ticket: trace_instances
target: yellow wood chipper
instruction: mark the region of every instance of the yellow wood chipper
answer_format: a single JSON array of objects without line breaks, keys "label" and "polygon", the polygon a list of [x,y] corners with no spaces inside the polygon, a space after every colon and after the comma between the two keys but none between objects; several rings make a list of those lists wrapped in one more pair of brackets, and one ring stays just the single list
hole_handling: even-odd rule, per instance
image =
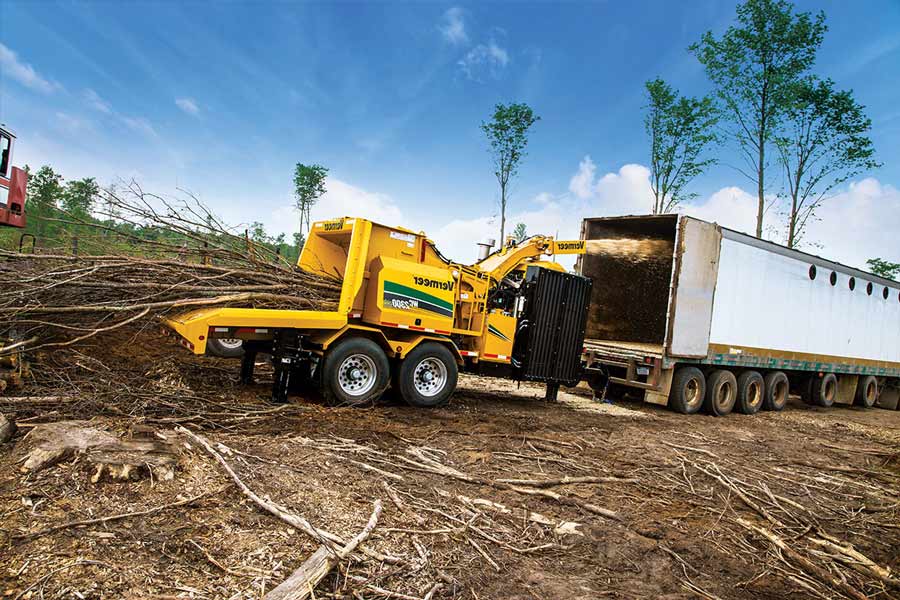
[{"label": "yellow wood chipper", "polygon": [[242,339],[241,381],[251,383],[257,354],[270,354],[274,368],[273,401],[284,402],[291,390],[315,384],[332,404],[357,404],[374,400],[391,387],[410,405],[428,407],[444,404],[454,391],[459,370],[548,384],[548,395],[555,397],[559,384],[574,385],[582,376],[581,356],[591,280],[568,272],[546,256],[584,253],[585,241],[559,241],[536,235],[517,244],[510,242],[471,266],[446,260],[424,234],[349,217],[314,223],[298,261],[299,269],[343,282],[336,311],[241,308],[210,308],[195,310],[170,318],[165,322],[194,354],[205,354],[209,340]]}]

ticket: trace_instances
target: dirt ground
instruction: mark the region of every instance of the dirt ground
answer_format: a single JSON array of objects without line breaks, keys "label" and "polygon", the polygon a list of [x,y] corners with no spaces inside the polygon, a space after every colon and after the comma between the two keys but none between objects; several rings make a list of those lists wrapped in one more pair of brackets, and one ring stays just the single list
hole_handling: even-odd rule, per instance
[{"label": "dirt ground", "polygon": [[[0,450],[0,598],[261,598],[317,549],[318,542],[256,507],[233,483],[212,456],[175,429],[178,424],[203,433],[250,489],[346,540],[361,530],[378,498],[385,508],[367,545],[390,559],[388,563],[357,552],[318,586],[313,597],[368,598],[574,599],[617,598],[900,598],[900,412],[847,408],[819,409],[793,402],[783,413],[687,417],[628,400],[601,405],[578,393],[563,393],[558,403],[545,403],[541,387],[462,376],[459,390],[448,407],[428,411],[390,403],[370,408],[327,408],[318,399],[297,397],[281,408],[266,403],[267,385],[222,390],[222,411],[153,418],[98,416],[90,424],[128,438],[138,425],[179,448],[174,478],[153,476],[122,482],[91,482],[92,470],[80,457],[31,474],[20,470],[31,426],[61,416],[19,410],[21,432]],[[50,526],[160,508],[179,501],[190,501],[146,514],[45,532]],[[9,412],[15,401],[0,399],[0,411]]]}]

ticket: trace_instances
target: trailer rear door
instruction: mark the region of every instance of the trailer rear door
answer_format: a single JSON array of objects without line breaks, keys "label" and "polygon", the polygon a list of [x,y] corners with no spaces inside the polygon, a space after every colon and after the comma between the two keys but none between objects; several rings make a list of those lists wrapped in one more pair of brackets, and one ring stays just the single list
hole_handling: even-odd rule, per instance
[{"label": "trailer rear door", "polygon": [[722,235],[717,225],[682,216],[679,223],[674,275],[674,285],[670,300],[667,340],[667,354],[672,357],[703,358],[707,356],[714,296],[718,271],[719,255]]}]

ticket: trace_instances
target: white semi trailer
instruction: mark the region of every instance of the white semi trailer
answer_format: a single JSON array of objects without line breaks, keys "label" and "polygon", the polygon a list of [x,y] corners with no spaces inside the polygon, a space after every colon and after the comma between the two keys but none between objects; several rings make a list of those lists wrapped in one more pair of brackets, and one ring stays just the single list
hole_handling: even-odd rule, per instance
[{"label": "white semi trailer", "polygon": [[897,409],[900,392],[900,283],[683,215],[656,215],[584,219],[581,234],[586,243],[586,254],[579,257],[575,270],[594,279],[584,352],[589,382],[599,394],[614,386],[626,386],[643,392],[645,400],[684,413],[707,412],[721,416],[734,410],[751,414],[761,409],[782,410],[792,391],[809,403],[830,407],[833,403]]}]

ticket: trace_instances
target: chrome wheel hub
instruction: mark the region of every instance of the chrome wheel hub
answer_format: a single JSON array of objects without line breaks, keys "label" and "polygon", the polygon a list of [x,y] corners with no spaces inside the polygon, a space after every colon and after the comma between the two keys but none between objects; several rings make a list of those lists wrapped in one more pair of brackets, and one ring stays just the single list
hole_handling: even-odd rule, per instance
[{"label": "chrome wheel hub", "polygon": [[377,381],[377,369],[373,360],[365,354],[353,354],[344,359],[338,370],[338,382],[342,391],[351,396],[361,396],[371,391]]},{"label": "chrome wheel hub", "polygon": [[422,360],[416,367],[414,371],[414,387],[419,394],[426,397],[432,397],[440,393],[446,386],[448,379],[448,374],[447,369],[443,362],[433,357],[429,357]]}]

